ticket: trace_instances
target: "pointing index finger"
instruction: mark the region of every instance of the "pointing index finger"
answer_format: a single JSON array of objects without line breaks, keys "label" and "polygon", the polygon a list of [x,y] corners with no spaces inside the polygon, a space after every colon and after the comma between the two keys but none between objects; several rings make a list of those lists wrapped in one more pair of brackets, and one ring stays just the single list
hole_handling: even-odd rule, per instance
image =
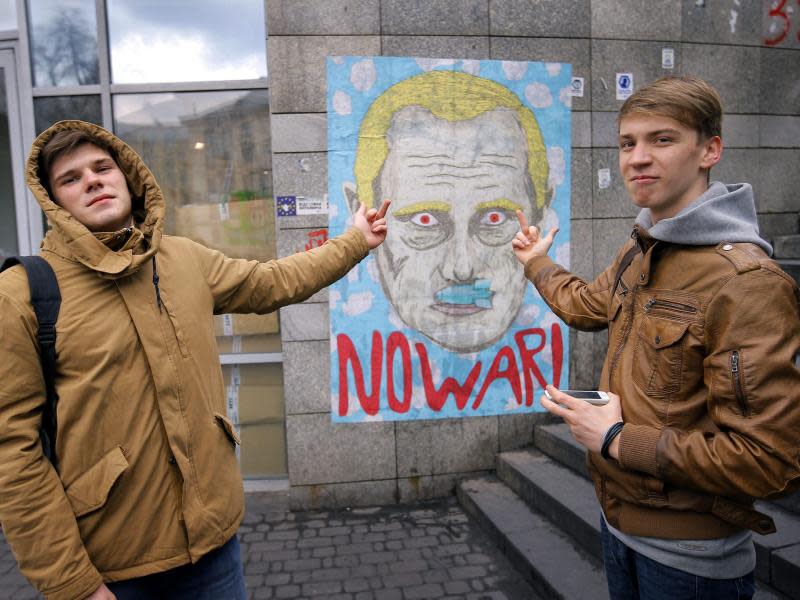
[{"label": "pointing index finger", "polygon": [[521,210],[517,210],[516,215],[519,222],[521,231],[527,236],[529,230],[529,226],[525,216]]},{"label": "pointing index finger", "polygon": [[387,211],[391,200],[385,199],[382,204],[376,216],[376,219],[380,219],[385,217]]}]

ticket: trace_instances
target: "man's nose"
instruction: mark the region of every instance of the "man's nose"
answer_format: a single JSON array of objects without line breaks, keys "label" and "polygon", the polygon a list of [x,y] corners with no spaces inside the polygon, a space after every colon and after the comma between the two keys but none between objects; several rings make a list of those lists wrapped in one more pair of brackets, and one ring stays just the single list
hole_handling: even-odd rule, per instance
[{"label": "man's nose", "polygon": [[632,150],[629,156],[629,162],[634,165],[641,164],[645,164],[650,163],[652,159],[650,152],[648,148],[645,144],[637,144]]},{"label": "man's nose", "polygon": [[84,181],[87,187],[93,187],[101,182],[101,179],[98,173],[91,169],[86,169],[84,172]]},{"label": "man's nose", "polygon": [[470,249],[470,242],[467,232],[457,233],[451,242],[450,248],[446,255],[443,265],[442,274],[448,280],[452,281],[465,282],[470,281],[475,278],[475,265]]}]

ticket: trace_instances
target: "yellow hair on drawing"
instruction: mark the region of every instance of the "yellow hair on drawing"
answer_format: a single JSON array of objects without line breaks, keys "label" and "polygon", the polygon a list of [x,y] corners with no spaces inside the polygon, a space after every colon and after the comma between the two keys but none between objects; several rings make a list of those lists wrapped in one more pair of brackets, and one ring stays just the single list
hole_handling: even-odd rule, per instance
[{"label": "yellow hair on drawing", "polygon": [[528,170],[536,199],[536,207],[543,208],[547,196],[548,166],[544,142],[537,121],[531,110],[522,104],[517,95],[508,88],[494,81],[462,72],[448,71],[430,71],[401,81],[390,87],[372,103],[361,123],[355,166],[355,172],[359,201],[370,207],[375,204],[375,180],[380,173],[389,151],[386,134],[391,125],[394,114],[403,108],[417,106],[430,111],[434,117],[452,122],[465,121],[496,109],[514,110],[526,137],[528,149]]}]

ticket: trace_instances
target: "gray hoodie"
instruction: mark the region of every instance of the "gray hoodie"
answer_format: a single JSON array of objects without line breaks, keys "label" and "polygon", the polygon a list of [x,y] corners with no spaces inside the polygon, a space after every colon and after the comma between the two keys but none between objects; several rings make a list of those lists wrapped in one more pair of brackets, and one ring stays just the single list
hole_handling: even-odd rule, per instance
[{"label": "gray hoodie", "polygon": [[760,236],[751,184],[745,183],[728,185],[718,182],[712,182],[708,189],[690,204],[673,217],[660,220],[653,226],[650,209],[645,208],[640,211],[636,219],[636,224],[648,231],[653,238],[660,240],[683,245],[715,245],[721,242],[745,242],[758,245],[771,257],[773,247]]}]

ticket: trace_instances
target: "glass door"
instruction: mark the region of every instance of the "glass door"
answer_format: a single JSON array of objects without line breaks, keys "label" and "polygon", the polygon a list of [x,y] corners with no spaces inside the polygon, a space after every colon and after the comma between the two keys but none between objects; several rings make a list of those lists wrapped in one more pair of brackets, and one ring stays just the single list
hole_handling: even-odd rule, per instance
[{"label": "glass door", "polygon": [[17,254],[31,254],[33,249],[32,239],[29,225],[31,216],[38,217],[39,210],[32,211],[28,204],[24,190],[23,174],[24,170],[22,152],[17,82],[14,51],[10,49],[0,49],[0,259]]}]

